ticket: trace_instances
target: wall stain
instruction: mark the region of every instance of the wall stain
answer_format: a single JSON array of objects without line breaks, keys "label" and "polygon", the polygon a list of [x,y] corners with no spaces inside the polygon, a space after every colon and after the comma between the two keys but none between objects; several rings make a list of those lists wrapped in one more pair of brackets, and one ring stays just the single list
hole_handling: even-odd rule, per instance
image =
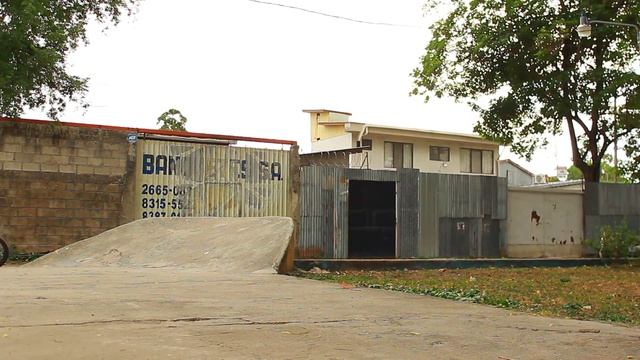
[{"label": "wall stain", "polygon": [[536,222],[536,226],[540,224],[539,223],[541,218],[540,214],[539,216],[535,210],[534,209],[531,213],[531,221],[535,220]]}]

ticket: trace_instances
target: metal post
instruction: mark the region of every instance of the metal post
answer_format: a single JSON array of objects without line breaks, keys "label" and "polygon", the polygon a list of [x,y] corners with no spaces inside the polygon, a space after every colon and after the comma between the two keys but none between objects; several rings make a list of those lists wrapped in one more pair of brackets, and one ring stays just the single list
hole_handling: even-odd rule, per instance
[{"label": "metal post", "polygon": [[[640,28],[637,24],[625,23],[607,21],[595,20],[589,20],[587,17],[588,24],[601,24],[606,25],[621,26],[630,27],[634,29],[635,29],[636,35],[636,45],[639,50],[640,50]],[[581,23],[582,25],[583,18],[581,15]]]},{"label": "metal post", "polygon": [[617,100],[617,91],[614,96],[614,160],[614,183],[618,183],[618,158],[617,154],[618,150],[618,144],[617,127],[618,123]]},{"label": "metal post", "polygon": [[289,202],[287,212],[288,216],[293,220],[293,232],[284,256],[279,266],[278,272],[282,274],[292,272],[294,269],[294,264],[295,254],[297,247],[299,235],[300,217],[299,201],[300,181],[300,163],[299,148],[296,144],[290,147],[289,156],[290,156],[289,165],[289,195],[288,200]]}]

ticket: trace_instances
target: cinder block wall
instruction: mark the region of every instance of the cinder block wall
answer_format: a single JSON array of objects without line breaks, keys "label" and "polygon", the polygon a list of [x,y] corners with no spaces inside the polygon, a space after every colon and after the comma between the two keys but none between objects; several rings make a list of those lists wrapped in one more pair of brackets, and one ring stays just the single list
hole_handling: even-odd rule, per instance
[{"label": "cinder block wall", "polygon": [[56,123],[40,124],[6,121],[0,121],[0,234],[17,252],[46,252],[94,235],[133,220],[133,212],[127,204],[127,193],[133,191],[135,160],[135,147],[127,142],[126,133],[105,130],[70,127]]}]

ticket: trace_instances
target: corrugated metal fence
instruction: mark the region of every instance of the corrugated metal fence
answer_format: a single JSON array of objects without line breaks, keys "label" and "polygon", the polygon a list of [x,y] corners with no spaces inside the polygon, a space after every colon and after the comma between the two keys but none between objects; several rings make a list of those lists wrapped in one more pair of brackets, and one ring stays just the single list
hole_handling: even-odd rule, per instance
[{"label": "corrugated metal fence", "polygon": [[[297,251],[297,258],[348,258],[348,203],[349,181],[355,180],[376,181],[391,181],[397,183],[397,254],[400,258],[452,256],[444,249],[440,250],[442,242],[451,242],[467,233],[470,238],[461,240],[468,248],[465,256],[481,257],[498,256],[500,245],[500,224],[506,217],[507,184],[505,177],[435,174],[420,173],[414,169],[405,169],[397,171],[371,170],[316,166],[301,168],[300,217],[300,236]],[[451,231],[450,226],[458,226]]]},{"label": "corrugated metal fence", "polygon": [[[507,179],[491,176],[480,176],[426,173],[420,173],[420,200],[421,238],[419,249],[420,256],[427,257],[448,257],[452,256],[495,257],[500,254],[495,249],[500,247],[500,221],[506,220]],[[468,240],[459,238],[469,236]]]},{"label": "corrugated metal fence", "polygon": [[599,238],[600,227],[606,225],[615,225],[625,220],[630,228],[640,232],[640,184],[622,184],[600,183],[586,183],[584,195],[585,238],[593,240]]},{"label": "corrugated metal fence", "polygon": [[[297,258],[348,258],[348,202],[349,180],[376,181],[389,181],[396,182],[404,172],[386,171],[375,171],[333,167],[311,166],[301,168],[300,217],[300,238],[297,251]],[[415,234],[406,233],[402,238],[407,239]],[[417,170],[415,174],[417,179]]]},{"label": "corrugated metal fence", "polygon": [[208,216],[231,217],[266,216],[286,216],[289,208],[288,200],[289,182],[289,151],[236,147],[218,145],[152,140],[140,140],[137,149],[136,190],[136,217]]}]

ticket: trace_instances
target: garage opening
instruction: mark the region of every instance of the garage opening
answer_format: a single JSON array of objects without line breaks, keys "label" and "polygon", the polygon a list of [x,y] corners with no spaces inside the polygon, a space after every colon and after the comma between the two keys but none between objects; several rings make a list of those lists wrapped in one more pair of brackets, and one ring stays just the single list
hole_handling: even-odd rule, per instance
[{"label": "garage opening", "polygon": [[364,181],[351,180],[349,184],[349,213],[348,252],[349,258],[395,258],[396,254],[396,182]]}]

